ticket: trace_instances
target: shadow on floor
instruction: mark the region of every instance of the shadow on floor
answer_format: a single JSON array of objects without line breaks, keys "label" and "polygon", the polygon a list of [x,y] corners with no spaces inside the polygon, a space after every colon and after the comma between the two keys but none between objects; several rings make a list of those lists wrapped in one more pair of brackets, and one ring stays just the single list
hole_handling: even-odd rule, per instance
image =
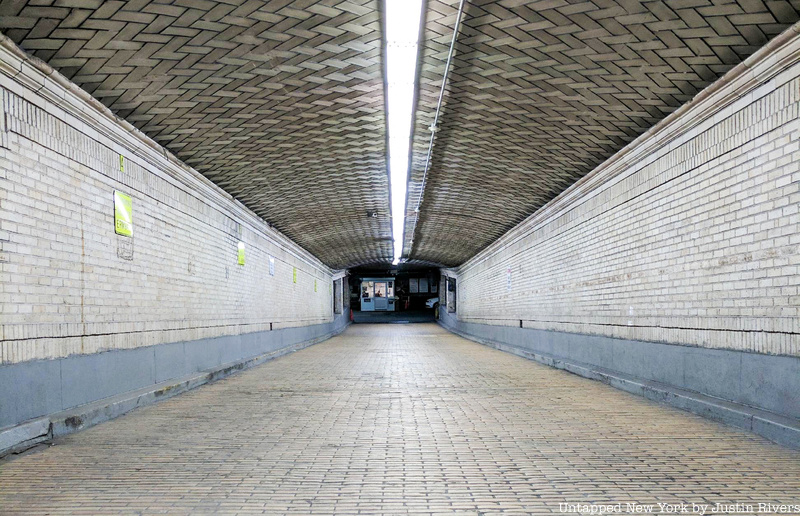
[{"label": "shadow on floor", "polygon": [[398,324],[405,323],[420,323],[435,322],[433,310],[414,310],[398,312],[371,312],[353,311],[354,323],[394,323]]}]

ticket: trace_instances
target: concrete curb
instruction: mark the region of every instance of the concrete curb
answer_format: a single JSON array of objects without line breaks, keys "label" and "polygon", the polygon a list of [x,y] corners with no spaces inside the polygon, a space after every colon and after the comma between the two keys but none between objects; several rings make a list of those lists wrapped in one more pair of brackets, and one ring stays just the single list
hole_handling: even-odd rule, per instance
[{"label": "concrete curb", "polygon": [[600,381],[618,389],[678,408],[731,426],[752,432],[781,445],[795,449],[800,449],[800,421],[757,409],[657,382],[645,380],[614,371],[545,354],[531,352],[519,347],[482,339],[449,327],[441,322],[436,321],[445,329],[468,340],[510,353],[593,380]]},{"label": "concrete curb", "polygon": [[200,372],[168,380],[163,382],[96,401],[0,430],[0,458],[10,454],[22,452],[38,444],[79,431],[123,415],[139,407],[150,405],[264,363],[329,339],[341,333],[349,326],[349,321],[341,329],[307,341],[285,347],[276,351],[225,364]]},{"label": "concrete curb", "polygon": [[0,431],[0,457],[12,453],[17,453],[33,446],[50,438],[50,420],[47,418],[40,418]]}]

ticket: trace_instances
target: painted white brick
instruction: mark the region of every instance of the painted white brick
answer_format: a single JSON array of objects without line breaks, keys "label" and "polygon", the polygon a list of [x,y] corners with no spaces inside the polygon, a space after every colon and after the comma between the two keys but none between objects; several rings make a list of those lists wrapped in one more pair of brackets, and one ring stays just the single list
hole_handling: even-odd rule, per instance
[{"label": "painted white brick", "polygon": [[[162,157],[159,163],[140,161],[140,140],[129,135],[121,126],[95,127],[80,121],[29,91],[2,88],[0,172],[0,361],[7,363],[253,332],[331,322],[333,309],[328,287],[333,275],[327,267],[189,170],[175,176],[175,165]],[[133,197],[134,235],[131,239],[114,234],[113,190],[122,190]],[[237,242],[245,242],[246,265],[237,265]],[[268,256],[276,257],[275,277],[268,274]],[[125,173],[119,172],[118,153],[126,156]],[[108,138],[109,131],[130,146],[121,146]],[[64,102],[77,102],[76,98],[66,94]],[[293,282],[293,269],[297,268],[297,283]],[[59,86],[49,82],[49,89],[59,90]]]},{"label": "painted white brick", "polygon": [[[789,73],[782,73],[783,83],[772,81],[651,154],[629,159],[625,168],[603,170],[594,178],[598,186],[583,192],[576,202],[572,192],[548,205],[545,215],[532,217],[452,273],[458,276],[458,319],[468,322],[517,326],[522,319],[524,327],[634,339],[800,356],[799,303],[800,223],[800,172],[800,95],[800,63]],[[512,269],[512,290],[506,291],[506,269]]]}]

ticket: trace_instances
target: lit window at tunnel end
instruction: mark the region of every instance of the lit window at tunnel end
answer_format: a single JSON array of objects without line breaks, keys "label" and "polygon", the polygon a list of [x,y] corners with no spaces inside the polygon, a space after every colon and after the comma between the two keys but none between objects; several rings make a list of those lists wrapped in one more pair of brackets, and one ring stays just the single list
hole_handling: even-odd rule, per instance
[{"label": "lit window at tunnel end", "polygon": [[389,171],[391,190],[392,229],[394,244],[394,264],[398,263],[402,255],[404,239],[404,229],[409,163],[409,155],[415,87],[422,0],[385,0],[385,25],[387,72],[387,90],[389,149]]}]

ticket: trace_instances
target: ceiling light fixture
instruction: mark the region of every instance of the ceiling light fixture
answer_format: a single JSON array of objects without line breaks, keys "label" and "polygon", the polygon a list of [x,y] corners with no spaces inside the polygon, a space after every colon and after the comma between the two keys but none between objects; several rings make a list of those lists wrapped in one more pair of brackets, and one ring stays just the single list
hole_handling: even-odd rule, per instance
[{"label": "ceiling light fixture", "polygon": [[397,264],[401,258],[404,242],[404,230],[409,164],[409,156],[418,50],[422,4],[422,0],[385,0],[385,35],[387,67],[387,109],[389,144],[389,172],[391,188],[392,231],[394,242],[393,263]]}]

